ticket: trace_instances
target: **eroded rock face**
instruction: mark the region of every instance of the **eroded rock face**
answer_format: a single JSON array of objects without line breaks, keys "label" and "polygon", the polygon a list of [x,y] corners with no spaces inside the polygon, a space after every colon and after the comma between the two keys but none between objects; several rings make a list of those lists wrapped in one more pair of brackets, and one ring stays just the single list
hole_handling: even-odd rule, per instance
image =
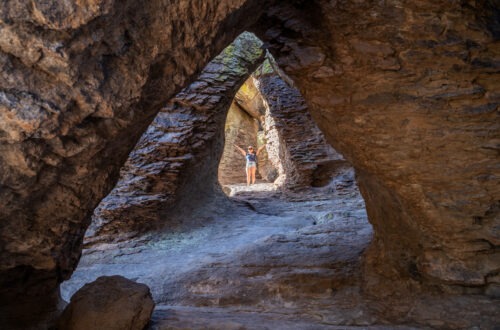
[{"label": "eroded rock face", "polygon": [[305,187],[326,185],[336,175],[350,166],[339,153],[334,150],[327,142],[316,124],[311,117],[304,99],[296,88],[291,86],[276,73],[268,75],[264,75],[258,78],[257,87],[264,101],[265,110],[264,125],[267,139],[270,143],[269,152],[275,156],[270,158],[281,162],[281,166],[277,166],[280,171],[277,181],[286,189],[293,189]]},{"label": "eroded rock face", "polygon": [[253,34],[244,33],[219,55],[209,63],[195,82],[175,96],[159,113],[130,155],[121,173],[121,177],[113,191],[101,202],[95,212],[92,223],[86,235],[86,243],[119,241],[136,235],[169,223],[169,217],[174,211],[182,213],[184,208],[191,210],[217,198],[220,193],[220,188],[217,183],[217,171],[224,144],[224,126],[228,110],[238,89],[263,60],[262,43]]},{"label": "eroded rock face", "polygon": [[[374,2],[317,0],[285,2],[278,8],[266,0],[267,16],[254,27],[268,43],[280,66],[294,79],[326,137],[356,168],[359,182],[375,232],[375,241],[366,257],[366,291],[382,297],[404,288],[417,289],[428,283],[453,292],[491,293],[498,287],[498,223],[499,219],[498,158],[499,123],[498,8],[493,1],[394,1]],[[206,1],[199,3],[160,0],[146,1],[98,1],[54,2],[49,5],[25,1],[4,1],[0,6],[0,73],[0,183],[0,249],[1,317],[19,318],[29,309],[33,319],[39,319],[55,305],[57,284],[69,276],[78,259],[83,233],[96,204],[112,187],[126,156],[161,106],[177,92],[261,10],[263,1]]]},{"label": "eroded rock face", "polygon": [[366,258],[366,280],[368,291],[380,296],[388,296],[392,290],[417,289],[421,284],[432,283],[454,292],[483,292],[496,284],[500,258],[498,250],[499,234],[498,142],[500,137],[499,102],[499,38],[498,9],[490,1],[452,3],[443,1],[363,2],[318,1],[284,3],[269,9],[268,13],[256,27],[280,65],[295,82],[308,102],[311,113],[329,141],[356,169],[358,182],[366,202],[368,213],[375,230],[375,240]]},{"label": "eroded rock face", "polygon": [[125,329],[136,330],[142,330],[147,326],[154,308],[154,303],[149,289],[147,285],[134,282],[121,276],[103,276],[98,278],[94,281],[85,285],[72,296],[71,301],[64,311],[58,323],[58,329],[71,330],[105,329],[114,330],[121,330]]},{"label": "eroded rock face", "polygon": [[1,288],[0,317],[20,320],[19,313],[29,309],[34,319],[39,308],[55,309],[58,283],[69,277],[79,258],[84,231],[97,204],[112,188],[118,176],[118,171],[132,148],[160,108],[198,73],[214,55],[218,53],[251,23],[262,9],[263,1],[206,1],[194,4],[183,1],[156,0],[145,3],[134,1],[95,0],[54,2],[5,1],[0,4],[0,230],[0,284]]}]

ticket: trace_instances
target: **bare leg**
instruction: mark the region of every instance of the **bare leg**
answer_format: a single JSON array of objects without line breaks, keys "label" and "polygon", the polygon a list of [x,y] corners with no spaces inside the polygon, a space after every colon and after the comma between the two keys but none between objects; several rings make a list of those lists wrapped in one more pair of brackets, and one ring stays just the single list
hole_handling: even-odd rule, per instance
[{"label": "bare leg", "polygon": [[250,168],[251,174],[252,184],[255,184],[255,180],[257,179],[255,179],[256,173],[256,167],[252,167]]},{"label": "bare leg", "polygon": [[251,181],[251,168],[248,168],[247,166],[246,170],[247,186],[249,186]]}]

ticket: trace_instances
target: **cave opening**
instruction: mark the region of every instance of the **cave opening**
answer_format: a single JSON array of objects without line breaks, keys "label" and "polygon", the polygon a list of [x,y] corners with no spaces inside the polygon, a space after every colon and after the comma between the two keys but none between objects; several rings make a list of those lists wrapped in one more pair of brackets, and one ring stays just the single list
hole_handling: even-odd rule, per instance
[{"label": "cave opening", "polygon": [[[148,285],[158,306],[180,305],[198,309],[204,306],[226,309],[219,302],[232,306],[243,305],[258,311],[261,302],[268,306],[307,303],[314,296],[323,304],[338,304],[330,300],[333,290],[347,294],[351,287],[359,285],[351,270],[361,268],[359,257],[371,241],[372,230],[367,218],[364,203],[354,180],[354,171],[348,162],[329,145],[311,117],[303,97],[262,48],[262,42],[253,34],[243,33],[205,68],[198,78],[171,100],[160,112],[135,147],[121,171],[121,177],[114,189],[98,206],[84,240],[85,248],[80,262],[71,279],[61,285],[63,298],[67,300],[84,284],[104,275],[122,275]],[[245,190],[244,158],[235,149],[234,144],[266,148],[259,158],[259,182],[254,190]],[[248,271],[248,263],[266,275],[257,280]],[[251,293],[258,289],[261,293],[256,297]]]},{"label": "cave opening", "polygon": [[266,54],[266,59],[248,78],[238,90],[229,108],[224,126],[224,147],[218,169],[218,181],[227,195],[231,196],[247,183],[248,169],[246,165],[246,154],[251,146],[256,154],[256,171],[255,175],[257,191],[267,185],[267,189],[271,186],[275,189],[279,189],[283,183],[286,176],[282,162],[283,153],[279,152],[284,148],[276,132],[275,119],[270,110],[268,104],[260,90],[260,80],[266,75],[277,75],[271,64],[272,58],[270,54]]},{"label": "cave opening", "polygon": [[[498,105],[498,8],[493,1],[290,1],[237,0],[231,1],[3,1],[0,7],[2,26],[0,34],[0,151],[0,239],[0,324],[7,329],[10,322],[26,324],[22,328],[53,328],[43,322],[57,318],[59,285],[80,265],[69,282],[87,283],[95,275],[121,274],[149,285],[158,304],[153,321],[186,328],[189,323],[217,328],[217,321],[231,323],[227,327],[320,328],[331,325],[420,326],[427,328],[495,328],[499,323],[499,278]],[[216,181],[226,112],[237,89],[262,61],[261,45],[239,39],[251,47],[233,47],[234,62],[228,57],[199,74],[211,58],[245,29],[255,30],[307,100],[309,109],[329,142],[352,162],[376,234],[369,248],[371,233],[351,169],[330,161],[287,173],[307,173],[308,186],[327,186],[265,198],[232,200],[223,195]],[[132,153],[113,192],[97,207],[81,260],[82,240],[93,209],[112,189],[128,154],[160,108],[164,107]],[[188,230],[174,234],[167,232],[182,223]],[[291,187],[302,179],[287,175]],[[309,141],[309,134],[301,134],[300,142]]]},{"label": "cave opening", "polygon": [[[224,126],[224,147],[218,169],[218,181],[226,195],[232,196],[243,191],[276,190],[294,190],[315,187],[325,187],[341,172],[351,167],[343,157],[330,146],[309,114],[306,102],[291,80],[280,68],[270,53],[266,51],[265,59],[255,71],[248,77],[235,94],[228,111]],[[253,178],[249,173],[247,156],[251,147],[256,154],[256,186],[252,184]]]}]

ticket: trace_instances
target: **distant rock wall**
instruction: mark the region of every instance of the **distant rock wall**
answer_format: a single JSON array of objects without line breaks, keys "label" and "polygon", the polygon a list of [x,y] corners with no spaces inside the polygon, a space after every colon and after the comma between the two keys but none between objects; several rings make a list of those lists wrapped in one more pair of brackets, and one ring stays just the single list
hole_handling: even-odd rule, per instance
[{"label": "distant rock wall", "polygon": [[[293,189],[314,186],[323,186],[329,183],[334,176],[350,166],[326,141],[323,135],[309,114],[306,102],[298,90],[284,80],[289,80],[279,69],[273,70],[268,59],[244,84],[235,96],[235,102],[246,112],[247,116],[251,116],[257,120],[262,129],[260,138],[266,145],[259,156],[258,171],[261,177],[268,181],[272,181],[284,189]],[[244,113],[232,116],[230,112],[228,119],[228,127],[233,127],[234,132],[229,130],[226,134],[227,139],[222,164],[225,175],[219,170],[219,176],[222,184],[246,182],[245,173],[238,168],[240,154],[233,146],[235,132],[239,129],[240,140],[245,142],[244,147],[251,145],[257,146],[256,137],[244,131],[255,129],[241,123],[235,119],[245,117]],[[263,74],[263,67],[267,67],[267,71]],[[228,177],[232,175],[234,179]]]},{"label": "distant rock wall", "polygon": [[238,149],[233,145],[236,144],[245,149],[251,145],[255,147],[257,143],[258,122],[235,102],[233,102],[228,113],[225,125],[225,141],[224,150],[219,167],[218,174],[219,182],[224,185],[234,183],[246,183],[246,178],[245,167],[246,161],[244,157]]}]

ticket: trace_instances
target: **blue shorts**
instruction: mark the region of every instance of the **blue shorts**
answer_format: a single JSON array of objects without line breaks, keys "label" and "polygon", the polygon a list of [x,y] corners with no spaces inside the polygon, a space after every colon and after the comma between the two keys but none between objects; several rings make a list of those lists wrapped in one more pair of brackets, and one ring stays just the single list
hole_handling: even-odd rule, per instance
[{"label": "blue shorts", "polygon": [[250,162],[252,161],[246,163],[246,169],[248,169],[252,167],[257,167],[257,166],[256,162]]}]

